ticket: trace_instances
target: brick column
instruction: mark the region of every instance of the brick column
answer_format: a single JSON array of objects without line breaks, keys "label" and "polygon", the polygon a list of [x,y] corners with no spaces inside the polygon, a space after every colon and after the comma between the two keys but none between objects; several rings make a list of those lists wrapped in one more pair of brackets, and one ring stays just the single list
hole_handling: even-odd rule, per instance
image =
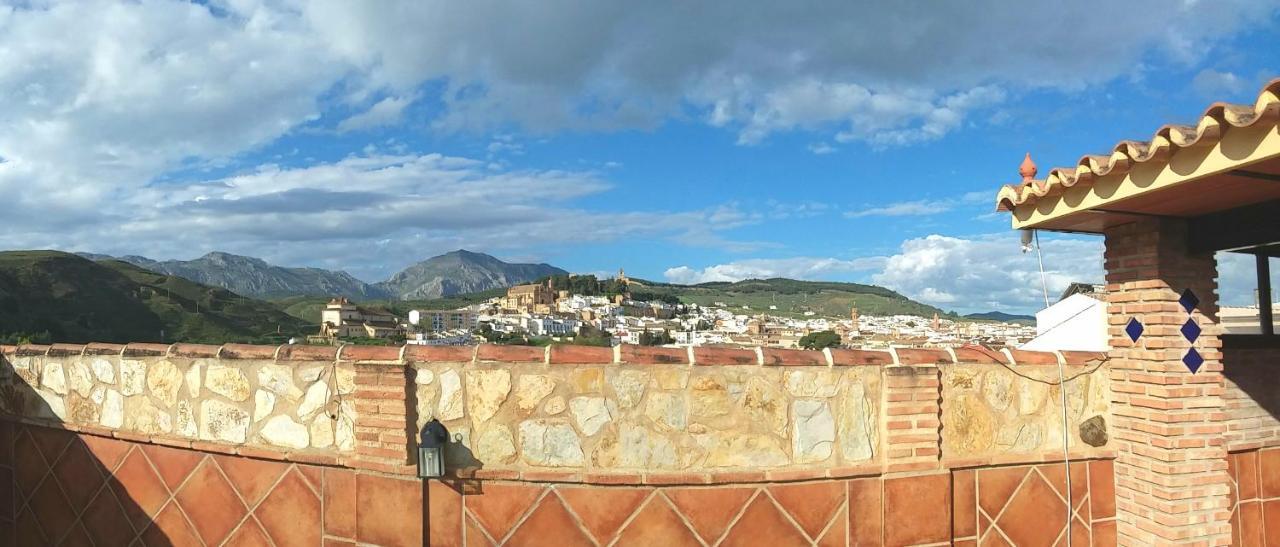
[{"label": "brick column", "polygon": [[400,348],[384,347],[348,347],[343,348],[340,359],[354,361],[356,390],[354,394],[356,415],[355,428],[357,457],[353,463],[360,468],[404,475],[416,475],[416,391],[411,373],[400,358]]},{"label": "brick column", "polygon": [[[1112,228],[1106,232],[1106,261],[1114,436],[1119,454],[1115,462],[1118,540],[1121,545],[1187,544],[1228,545],[1231,541],[1227,455],[1224,438],[1227,427],[1223,398],[1223,381],[1217,313],[1216,262],[1212,253],[1189,254],[1186,249],[1186,224],[1175,220],[1148,220]],[[1194,375],[1182,360],[1193,346],[1205,360]],[[1190,317],[1204,331],[1193,344],[1181,330]],[[1178,300],[1188,288],[1199,301],[1190,315]],[[1135,343],[1126,330],[1132,318],[1141,323],[1143,332]]]},{"label": "brick column", "polygon": [[933,469],[939,467],[940,451],[940,385],[939,369],[936,365],[910,366],[884,366],[883,400],[886,454],[884,459],[886,472],[911,471]]}]

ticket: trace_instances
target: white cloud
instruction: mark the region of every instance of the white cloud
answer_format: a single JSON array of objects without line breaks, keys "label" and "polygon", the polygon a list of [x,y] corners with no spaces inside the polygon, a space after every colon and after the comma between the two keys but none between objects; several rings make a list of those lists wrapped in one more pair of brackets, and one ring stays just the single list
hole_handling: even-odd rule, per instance
[{"label": "white cloud", "polygon": [[829,280],[836,276],[844,276],[854,273],[872,270],[882,265],[885,260],[875,257],[846,260],[830,258],[794,257],[777,259],[752,259],[711,266],[700,270],[684,266],[669,268],[664,272],[664,278],[673,283],[692,284],[716,281],[739,281],[743,279],[781,277],[794,279],[815,280]]},{"label": "white cloud", "polygon": [[825,142],[817,142],[809,145],[808,148],[810,152],[816,155],[827,155],[838,151],[838,149]]},{"label": "white cloud", "polygon": [[338,124],[337,131],[341,133],[365,130],[397,124],[401,120],[404,109],[414,101],[414,97],[387,97],[376,103],[365,111],[348,118]]},{"label": "white cloud", "polygon": [[1191,83],[1193,89],[1202,96],[1218,100],[1238,94],[1251,85],[1250,81],[1230,72],[1222,72],[1207,68],[1200,71],[1193,79]]},{"label": "white cloud", "polygon": [[847,218],[859,218],[873,216],[893,217],[898,216],[924,216],[938,214],[951,210],[955,204],[952,200],[916,200],[890,204],[858,210],[845,212],[843,216]]}]

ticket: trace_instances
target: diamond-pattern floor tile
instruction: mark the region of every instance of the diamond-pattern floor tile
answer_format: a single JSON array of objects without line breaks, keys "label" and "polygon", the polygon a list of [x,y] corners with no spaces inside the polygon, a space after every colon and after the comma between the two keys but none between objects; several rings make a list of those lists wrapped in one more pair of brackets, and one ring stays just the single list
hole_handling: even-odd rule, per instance
[{"label": "diamond-pattern floor tile", "polygon": [[271,543],[266,534],[258,523],[252,519],[247,519],[226,542],[222,547],[270,547]]},{"label": "diamond-pattern floor tile", "polygon": [[32,427],[27,429],[31,434],[33,439],[47,462],[52,465],[55,462],[72,439],[72,435],[65,431],[58,430],[42,427]]},{"label": "diamond-pattern floor tile", "polygon": [[101,471],[101,467],[94,458],[82,444],[77,442],[70,445],[54,468],[53,476],[67,497],[72,507],[78,511],[84,508],[104,483],[105,479]]},{"label": "diamond-pattern floor tile", "polygon": [[688,528],[670,504],[662,496],[653,496],[619,534],[616,545],[661,545],[665,547],[695,547],[701,545],[693,531]]},{"label": "diamond-pattern floor tile", "polygon": [[999,514],[1030,470],[1030,467],[1005,467],[1007,468],[982,469],[978,470],[978,497],[979,507],[989,515],[993,517]]},{"label": "diamond-pattern floor tile", "polygon": [[49,540],[55,542],[59,541],[75,522],[77,516],[54,480],[45,480],[29,500],[29,507],[36,517]]},{"label": "diamond-pattern floor tile", "polygon": [[802,532],[789,522],[782,512],[768,497],[761,493],[748,506],[742,515],[732,527],[720,545],[724,547],[752,546],[767,545],[771,547],[798,547],[811,545]]},{"label": "diamond-pattern floor tile", "polygon": [[579,487],[557,487],[556,492],[579,518],[589,533],[601,544],[608,544],[619,530],[624,522],[634,513],[651,493],[653,489],[643,488],[602,488],[589,486]]},{"label": "diamond-pattern floor tile", "polygon": [[170,503],[164,507],[151,524],[140,536],[141,543],[148,547],[169,547],[202,546],[201,541],[182,513],[177,504]]},{"label": "diamond-pattern floor tile", "polygon": [[250,507],[255,506],[288,468],[288,464],[277,462],[249,458],[217,455],[212,457],[230,481],[232,485]]},{"label": "diamond-pattern floor tile", "polygon": [[845,491],[845,483],[838,481],[774,485],[768,488],[775,500],[800,526],[809,537],[816,538],[825,528],[838,508],[844,503]]},{"label": "diamond-pattern floor tile", "polygon": [[756,493],[757,489],[748,487],[741,488],[678,488],[666,489],[662,492],[688,521],[703,540],[711,544],[721,537],[732,521],[743,509],[748,500]]},{"label": "diamond-pattern floor tile", "polygon": [[179,486],[204,458],[204,454],[196,451],[179,449],[160,445],[142,445],[141,448],[167,487],[172,492],[176,492]]},{"label": "diamond-pattern floor tile", "polygon": [[194,471],[174,498],[183,507],[201,538],[209,545],[218,545],[230,534],[248,511],[227,481],[218,470],[215,464],[207,461]]},{"label": "diamond-pattern floor tile", "polygon": [[260,504],[254,513],[276,545],[280,547],[305,546],[318,545],[321,539],[321,509],[319,499],[306,483],[304,478],[295,470],[290,470]]},{"label": "diamond-pattern floor tile", "polygon": [[43,480],[49,469],[48,465],[24,427],[21,431],[17,432],[13,449],[15,453],[14,458],[15,478],[19,488],[19,493],[23,499],[29,498],[39,484]]},{"label": "diamond-pattern floor tile", "polygon": [[1064,513],[1065,506],[1054,490],[1038,474],[1032,473],[1009,501],[1005,510],[997,519],[996,524],[1016,545],[1052,545],[1062,532],[1066,521]]},{"label": "diamond-pattern floor tile", "polygon": [[110,488],[102,488],[94,499],[90,501],[81,517],[81,521],[96,541],[105,545],[128,545],[137,535],[115,495]]},{"label": "diamond-pattern floor tile", "polygon": [[579,527],[558,496],[552,495],[544,496],[538,505],[519,526],[506,543],[513,546],[532,547],[594,547],[594,543]]},{"label": "diamond-pattern floor tile", "polygon": [[501,541],[514,527],[518,520],[530,510],[535,502],[545,491],[545,487],[528,485],[491,483],[484,485],[482,494],[464,496],[464,503],[468,512],[472,514],[480,525],[484,527],[495,540]]},{"label": "diamond-pattern floor tile", "polygon": [[170,496],[163,483],[153,470],[150,464],[140,450],[135,449],[128,454],[110,482],[135,528],[141,531],[147,526],[151,518],[158,513]]}]

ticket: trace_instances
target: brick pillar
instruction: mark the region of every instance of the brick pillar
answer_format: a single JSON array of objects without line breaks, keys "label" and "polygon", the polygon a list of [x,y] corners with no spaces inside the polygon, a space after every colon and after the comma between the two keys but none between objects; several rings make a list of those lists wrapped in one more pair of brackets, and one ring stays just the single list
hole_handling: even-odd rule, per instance
[{"label": "brick pillar", "polygon": [[940,451],[940,380],[938,367],[934,365],[912,366],[884,366],[883,402],[886,446],[885,472],[910,471],[933,469],[939,467]]},{"label": "brick pillar", "polygon": [[404,362],[399,360],[399,348],[365,347],[348,347],[343,349],[341,359],[354,359],[356,390],[354,394],[356,414],[355,428],[357,457],[354,464],[360,468],[404,475],[416,475],[416,406],[413,402],[416,397],[413,379]]},{"label": "brick pillar", "polygon": [[[1186,249],[1186,223],[1173,220],[1149,220],[1111,228],[1105,233],[1112,398],[1117,456],[1115,463],[1118,540],[1121,545],[1189,544],[1228,545],[1231,541],[1227,455],[1224,438],[1227,427],[1223,398],[1223,381],[1217,313],[1216,262],[1212,253],[1189,254]],[[1198,372],[1193,374],[1182,360],[1192,346],[1205,358]],[[1179,329],[1192,317],[1203,331],[1193,345]],[[1189,288],[1200,301],[1190,315],[1179,302],[1181,294]],[[1132,318],[1141,322],[1144,331],[1135,343],[1125,331]]]}]

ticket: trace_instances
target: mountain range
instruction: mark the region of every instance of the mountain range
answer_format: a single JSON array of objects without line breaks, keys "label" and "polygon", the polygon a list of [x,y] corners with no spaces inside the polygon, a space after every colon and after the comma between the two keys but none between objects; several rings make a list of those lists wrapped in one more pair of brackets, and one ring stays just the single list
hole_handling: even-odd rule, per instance
[{"label": "mountain range", "polygon": [[426,300],[508,287],[553,275],[565,275],[567,271],[545,264],[529,264],[507,263],[486,254],[457,250],[425,260],[400,271],[384,282],[367,283],[345,272],[311,268],[285,267],[270,264],[261,259],[220,252],[212,252],[193,260],[174,260],[158,261],[135,255],[118,257],[80,252],[80,256],[93,260],[119,260],[156,272],[180,277],[199,283],[223,288],[242,295],[255,298],[272,299],[301,296],[342,296],[357,300]]}]

